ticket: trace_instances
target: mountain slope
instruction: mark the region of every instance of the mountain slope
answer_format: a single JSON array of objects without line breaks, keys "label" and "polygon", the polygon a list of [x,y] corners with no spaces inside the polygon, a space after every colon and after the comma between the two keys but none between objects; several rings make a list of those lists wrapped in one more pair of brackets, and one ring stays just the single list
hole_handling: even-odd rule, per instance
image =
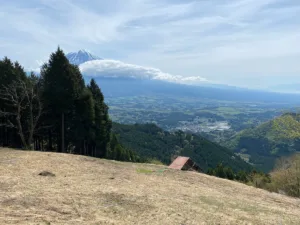
[{"label": "mountain slope", "polygon": [[181,132],[170,133],[165,131],[153,124],[135,125],[126,125],[113,123],[113,132],[117,134],[121,143],[125,146],[135,151],[139,155],[148,158],[155,158],[167,164],[171,162],[173,157],[180,155],[191,157],[202,169],[206,170],[209,168],[215,168],[219,162],[229,166],[235,171],[242,170],[250,170],[251,166],[233,153],[232,151],[210,141],[202,137]]},{"label": "mountain slope", "polygon": [[255,128],[245,130],[237,134],[237,135],[227,142],[225,146],[234,150],[246,156],[250,156],[250,162],[261,168],[265,171],[268,171],[272,169],[277,158],[284,156],[289,155],[294,152],[300,150],[300,114],[292,113],[287,113],[283,115],[261,125]]},{"label": "mountain slope", "polygon": [[[139,79],[119,77],[113,77],[110,70],[107,77],[103,76],[99,77],[93,77],[101,88],[105,96],[114,97],[121,97],[136,96],[149,95],[155,96],[160,95],[178,97],[187,97],[203,99],[210,99],[224,101],[251,102],[272,103],[291,104],[300,103],[299,95],[295,94],[288,94],[262,91],[230,87],[226,88],[219,88],[216,86],[212,87],[208,86],[197,86],[181,84],[159,80],[147,79]],[[85,74],[85,79],[88,80],[92,78]]]},{"label": "mountain slope", "polygon": [[[300,103],[299,95],[295,94],[288,94],[271,92],[259,90],[254,90],[225,85],[215,84],[203,81],[201,77],[188,77],[169,74],[154,68],[147,68],[142,66],[124,63],[124,62],[113,60],[104,60],[101,58],[92,54],[85,50],[79,50],[81,51],[68,53],[66,56],[72,64],[79,65],[86,81],[90,80],[92,78],[96,79],[106,96],[116,97],[148,95],[169,95],[181,97],[193,97],[218,100],[226,101],[261,102],[291,104]],[[193,85],[187,85],[186,81],[190,81],[188,83]]]},{"label": "mountain slope", "polygon": [[80,50],[77,52],[71,52],[66,55],[66,56],[71,64],[78,65],[79,65],[86,62],[94,60],[99,60],[103,59],[99,57],[91,54],[91,53],[85,50]]},{"label": "mountain slope", "polygon": [[[192,172],[185,172],[167,169],[163,166],[143,164],[124,163],[68,154],[0,149],[0,171],[6,171],[0,175],[0,224],[42,224],[71,224],[105,224],[109,225],[116,224],[121,225],[142,224],[163,225],[186,224],[193,225],[204,224],[254,224],[258,225],[279,224],[294,225],[299,224],[300,208],[300,200],[269,192],[231,181]],[[45,170],[54,173],[54,177],[39,176],[38,174]]]},{"label": "mountain slope", "polygon": [[259,90],[254,90],[225,85],[215,84],[205,82],[199,77],[187,77],[165,73],[156,68],[148,68],[137,65],[127,64],[120,61],[112,60],[104,60],[100,57],[96,56],[85,50],[80,50],[77,52],[71,52],[66,55],[71,64],[79,65],[87,83],[91,78],[95,78],[100,85],[103,91],[106,96],[116,97],[148,95],[169,95],[181,97],[194,97],[226,101],[255,102],[263,102],[274,103],[291,104],[300,103],[300,99],[298,94],[288,94],[271,92]]}]

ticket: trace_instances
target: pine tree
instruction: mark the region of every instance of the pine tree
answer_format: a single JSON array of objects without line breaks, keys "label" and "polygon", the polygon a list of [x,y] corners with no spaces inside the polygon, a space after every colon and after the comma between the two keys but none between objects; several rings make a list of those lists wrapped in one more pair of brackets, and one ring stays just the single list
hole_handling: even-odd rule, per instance
[{"label": "pine tree", "polygon": [[249,181],[248,180],[247,175],[245,171],[239,171],[237,174],[236,179],[240,181],[245,182],[245,183]]},{"label": "pine tree", "polygon": [[42,68],[41,73],[43,85],[43,97],[45,101],[46,105],[45,106],[49,116],[48,121],[48,125],[53,124],[53,129],[49,132],[57,135],[57,147],[61,152],[66,152],[65,143],[65,131],[69,129],[70,121],[67,121],[70,115],[72,119],[72,116],[76,99],[78,99],[82,91],[83,87],[83,82],[82,77],[79,71],[78,67],[71,65],[62,50],[59,47],[56,52],[51,54],[50,58],[48,63],[44,64]]},{"label": "pine tree", "polygon": [[235,177],[233,170],[229,167],[225,167],[224,169],[225,177],[226,178],[230,180],[233,180]]},{"label": "pine tree", "polygon": [[93,128],[95,120],[94,101],[92,94],[88,88],[84,88],[83,92],[81,94],[75,104],[75,109],[74,114],[72,120],[72,124],[70,128],[69,136],[69,140],[73,143],[75,147],[75,151],[74,153],[87,155],[91,156],[95,156],[95,149],[93,144],[95,139],[95,133]]},{"label": "pine tree", "polygon": [[[108,149],[108,145],[110,141],[110,135],[112,123],[111,122],[108,115],[108,107],[105,103],[104,101],[104,97],[99,87],[96,83],[94,79],[92,79],[89,86],[88,87],[90,90],[93,96],[94,100],[95,122],[95,143],[97,151],[96,152],[96,156],[99,157],[103,157],[105,156]],[[113,146],[112,149],[114,148]]]},{"label": "pine tree", "polygon": [[226,175],[224,171],[224,167],[222,163],[219,163],[216,168],[215,171],[215,175],[218,177],[222,178],[226,178]]}]

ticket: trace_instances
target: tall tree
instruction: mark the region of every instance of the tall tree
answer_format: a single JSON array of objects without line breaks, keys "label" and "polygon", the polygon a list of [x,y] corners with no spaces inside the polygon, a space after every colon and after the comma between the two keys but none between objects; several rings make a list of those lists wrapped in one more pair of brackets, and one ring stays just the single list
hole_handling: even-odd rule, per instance
[{"label": "tall tree", "polygon": [[95,104],[94,106],[95,114],[95,142],[97,149],[96,156],[100,157],[104,157],[109,147],[110,137],[110,135],[112,124],[111,120],[109,118],[108,111],[108,107],[105,103],[104,101],[104,97],[101,91],[101,90],[97,84],[94,79],[92,79],[89,86],[88,87],[90,90],[93,96]]},{"label": "tall tree", "polygon": [[65,121],[66,117],[72,114],[72,110],[74,110],[74,106],[75,100],[79,98],[81,92],[83,87],[83,81],[79,79],[81,75],[79,71],[78,67],[71,65],[62,50],[59,47],[56,52],[51,54],[50,58],[48,63],[44,64],[41,70],[41,74],[43,86],[43,97],[45,101],[45,106],[49,116],[51,115],[48,122],[54,124],[54,131],[57,135],[57,148],[62,152],[66,152],[65,143]]},{"label": "tall tree", "polygon": [[95,146],[93,145],[93,141],[95,138],[95,133],[93,128],[95,119],[94,102],[93,96],[88,88],[85,88],[77,101],[76,100],[74,115],[73,115],[71,128],[69,134],[69,139],[74,143],[75,147],[74,153],[82,154],[86,155],[95,156]]}]

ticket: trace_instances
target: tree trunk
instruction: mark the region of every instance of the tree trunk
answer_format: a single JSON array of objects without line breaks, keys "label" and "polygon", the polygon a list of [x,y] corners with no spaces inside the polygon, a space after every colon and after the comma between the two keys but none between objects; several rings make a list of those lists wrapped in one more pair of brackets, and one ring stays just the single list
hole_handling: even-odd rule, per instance
[{"label": "tree trunk", "polygon": [[83,154],[86,155],[86,144],[85,140],[83,140],[84,152]]},{"label": "tree trunk", "polygon": [[44,147],[43,142],[44,144],[43,140],[43,136],[41,139],[41,150],[44,151]]},{"label": "tree trunk", "polygon": [[17,116],[16,118],[18,130],[22,143],[25,149],[26,149],[30,146],[27,146],[27,143],[26,143],[22,127],[21,120],[21,108],[20,103],[17,107]]},{"label": "tree trunk", "polygon": [[48,135],[49,135],[48,138],[49,138],[48,143],[48,150],[51,151],[53,150],[52,133],[52,132],[50,129]]},{"label": "tree trunk", "polygon": [[27,147],[31,148],[31,144],[33,139],[34,127],[33,111],[32,101],[31,103],[30,101],[29,106],[30,111],[29,114],[30,112],[29,121],[29,134],[27,142],[29,146]]},{"label": "tree trunk", "polygon": [[64,125],[64,113],[62,113],[62,122],[61,120],[62,123],[61,130],[62,128],[61,133],[61,151],[64,152],[65,152],[65,147],[64,144],[65,146],[64,140],[65,142],[64,137],[64,130],[65,132]]}]

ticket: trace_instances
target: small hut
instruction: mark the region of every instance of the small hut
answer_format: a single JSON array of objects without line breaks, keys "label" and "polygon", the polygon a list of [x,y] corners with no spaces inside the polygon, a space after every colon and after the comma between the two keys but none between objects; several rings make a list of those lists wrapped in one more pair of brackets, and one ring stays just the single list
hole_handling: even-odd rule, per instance
[{"label": "small hut", "polygon": [[202,172],[201,168],[194,162],[193,161],[192,159],[188,157],[179,156],[170,164],[169,168],[174,169],[180,170],[184,170],[193,171]]}]

